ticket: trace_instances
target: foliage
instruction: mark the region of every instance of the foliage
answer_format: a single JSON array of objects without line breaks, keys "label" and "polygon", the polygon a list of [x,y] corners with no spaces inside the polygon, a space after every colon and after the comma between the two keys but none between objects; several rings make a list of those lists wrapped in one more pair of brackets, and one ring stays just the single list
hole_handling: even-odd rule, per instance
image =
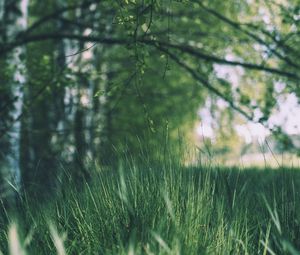
[{"label": "foliage", "polygon": [[[20,144],[20,160],[16,160],[21,169],[22,182],[26,186],[36,183],[55,189],[62,173],[54,171],[59,160],[68,162],[79,179],[89,174],[85,162],[91,157],[103,165],[109,165],[118,161],[118,151],[126,151],[135,155],[142,146],[156,148],[166,139],[175,145],[178,132],[188,133],[197,119],[197,110],[206,100],[218,98],[226,102],[228,108],[221,110],[214,106],[218,112],[216,121],[220,123],[218,137],[225,137],[224,146],[233,149],[229,136],[234,136],[232,123],[250,121],[262,124],[284,143],[283,147],[293,152],[298,151],[294,143],[288,142],[288,136],[283,127],[270,125],[269,120],[278,107],[277,98],[287,94],[299,95],[298,20],[299,5],[297,1],[283,1],[279,3],[271,1],[201,1],[197,0],[185,1],[154,0],[118,1],[79,0],[61,1],[30,1],[29,6],[22,6],[20,1],[5,1],[0,11],[0,27],[4,32],[0,39],[1,66],[9,65],[1,71],[5,92],[4,105],[11,105],[3,110],[0,139],[8,134],[15,122],[20,124],[19,139],[11,139],[4,144]],[[12,100],[18,91],[8,82],[18,73],[9,55],[18,50],[24,51],[18,62],[24,65],[22,88],[22,113],[12,118],[14,111]],[[217,70],[228,67],[231,73],[236,73],[237,85],[230,76],[221,77]],[[27,22],[27,28],[19,29],[20,16]],[[286,87],[280,93],[274,89],[279,82]],[[9,26],[4,27],[5,19],[9,22]],[[7,150],[5,157],[10,156]]]}]

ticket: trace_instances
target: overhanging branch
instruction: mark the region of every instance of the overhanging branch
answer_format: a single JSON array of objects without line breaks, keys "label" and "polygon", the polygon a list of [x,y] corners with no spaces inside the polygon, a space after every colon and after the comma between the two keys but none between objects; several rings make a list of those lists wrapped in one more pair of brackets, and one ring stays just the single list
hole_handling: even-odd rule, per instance
[{"label": "overhanging branch", "polygon": [[222,58],[217,57],[212,54],[207,54],[202,52],[198,49],[190,46],[177,44],[156,40],[149,39],[145,39],[141,38],[134,41],[132,39],[122,38],[107,38],[98,36],[88,35],[89,36],[75,34],[61,33],[50,33],[48,34],[42,34],[29,36],[11,43],[5,46],[5,44],[0,51],[0,56],[13,49],[20,46],[33,42],[48,40],[52,39],[55,40],[60,40],[64,39],[75,40],[85,42],[93,42],[102,44],[115,45],[129,45],[138,42],[144,44],[153,46],[158,45],[165,48],[173,48],[179,50],[184,53],[186,53],[209,62],[226,65],[236,66],[240,66],[248,69],[267,72],[268,73],[279,75],[290,79],[300,81],[300,76],[294,73],[285,71],[275,68],[268,67],[264,65],[262,65],[246,62],[236,61],[232,61]]},{"label": "overhanging branch", "polygon": [[[270,43],[267,42],[257,35],[244,29],[241,25],[244,25],[232,20],[218,12],[205,6],[201,1],[196,1],[202,9],[230,26],[246,35],[253,39],[258,43],[265,46],[265,47],[277,57],[285,62],[294,68],[299,68],[300,66],[288,57],[278,52],[276,48],[275,49],[271,47],[270,48]],[[254,28],[254,26],[251,27]]]},{"label": "overhanging branch", "polygon": [[258,121],[254,121],[253,115],[251,115],[244,111],[231,100],[228,98],[216,88],[210,84],[207,80],[202,78],[198,73],[185,63],[179,59],[176,55],[172,53],[168,50],[167,49],[160,46],[157,46],[158,49],[163,52],[167,54],[176,63],[189,73],[196,81],[200,82],[203,86],[228,103],[232,109],[233,109],[239,113],[247,119],[253,122],[257,122]]}]

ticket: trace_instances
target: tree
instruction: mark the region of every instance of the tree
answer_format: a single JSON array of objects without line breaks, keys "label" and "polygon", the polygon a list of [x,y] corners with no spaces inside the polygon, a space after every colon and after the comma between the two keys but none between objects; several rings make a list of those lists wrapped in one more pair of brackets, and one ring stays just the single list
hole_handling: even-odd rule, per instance
[{"label": "tree", "polygon": [[[65,67],[65,56],[64,41],[53,40],[46,42],[37,42],[34,44],[27,45],[26,54],[26,60],[27,80],[24,86],[24,99],[22,113],[24,116],[22,119],[21,146],[21,162],[20,160],[22,181],[26,187],[33,187],[35,190],[46,189],[50,191],[56,187],[59,175],[57,171],[60,151],[64,149],[64,138],[51,131],[56,130],[64,126],[65,116],[65,107],[64,103],[65,87],[60,73],[64,71]],[[30,7],[31,19],[39,18],[44,11],[44,6],[45,2],[35,1]],[[57,21],[46,26],[48,31],[63,29],[64,23]],[[49,1],[47,11],[50,12],[58,8],[58,1]]]},{"label": "tree", "polygon": [[[82,172],[77,176],[87,176],[86,160],[91,156],[104,165],[117,162],[118,152],[123,151],[136,155],[141,148],[141,138],[149,142],[142,144],[153,149],[153,158],[159,157],[153,148],[159,147],[168,132],[169,142],[175,141],[178,129],[194,126],[197,108],[208,98],[221,98],[229,107],[222,116],[222,124],[227,119],[228,126],[237,117],[230,111],[235,111],[242,120],[260,123],[277,135],[286,145],[296,151],[284,130],[278,126],[270,126],[269,119],[278,106],[276,100],[280,94],[293,93],[299,98],[299,77],[298,20],[299,4],[295,1],[284,1],[280,4],[267,0],[252,2],[232,0],[228,1],[159,1],[151,0],[127,1],[73,0],[68,2],[52,1],[44,13],[45,4],[34,0],[30,7],[29,27],[0,42],[0,56],[3,61],[8,61],[7,55],[17,47],[27,46],[27,54],[25,60],[28,78],[25,86],[22,118],[22,158],[21,162],[23,182],[51,183],[61,175],[48,169],[57,169],[56,160],[62,150],[67,163],[78,165]],[[224,67],[239,70],[238,85],[233,83],[231,77],[221,77],[217,71]],[[278,93],[275,89],[275,83],[284,83],[285,89]],[[8,127],[1,130],[1,138],[9,131]]]},{"label": "tree", "polygon": [[[14,204],[13,197],[14,191],[19,188],[20,175],[19,166],[19,156],[20,126],[19,117],[21,113],[21,107],[23,99],[23,92],[22,87],[25,81],[25,71],[24,64],[22,61],[25,52],[24,47],[15,47],[11,52],[5,52],[5,58],[0,58],[0,78],[1,82],[0,93],[0,132],[4,135],[0,141],[0,186],[0,199],[4,199],[7,203]],[[15,36],[21,31],[26,29],[27,21],[27,4],[26,0],[21,6],[21,2],[17,0],[13,1],[8,1],[4,0],[2,5],[0,7],[0,43],[5,43],[9,42],[10,38]]]}]

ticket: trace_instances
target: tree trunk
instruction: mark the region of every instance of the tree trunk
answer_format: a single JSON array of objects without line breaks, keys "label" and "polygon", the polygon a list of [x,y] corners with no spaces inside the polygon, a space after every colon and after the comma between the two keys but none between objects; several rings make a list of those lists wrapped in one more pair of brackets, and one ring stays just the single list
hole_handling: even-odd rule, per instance
[{"label": "tree trunk", "polygon": [[[62,77],[65,66],[65,47],[63,41],[48,41],[46,42],[37,42],[27,46],[27,56],[26,63],[28,78],[24,94],[24,102],[22,112],[25,117],[22,120],[21,143],[21,176],[24,189],[38,195],[53,193],[56,189],[59,177],[58,166],[61,153],[64,147],[64,136],[59,132],[64,128],[65,116],[65,105],[64,100],[65,94],[65,90]],[[31,8],[31,15],[39,18],[47,14],[44,10],[45,3],[38,2]],[[59,20],[53,24],[49,24],[49,31],[55,31],[64,29],[63,25]],[[50,12],[57,7],[57,2],[49,1],[47,10]]]},{"label": "tree trunk", "polygon": [[[20,124],[20,120],[23,97],[23,87],[26,81],[25,74],[25,67],[21,59],[25,56],[25,47],[18,47],[11,53],[0,59],[0,79],[2,83],[0,90],[0,148],[1,152],[0,157],[0,162],[1,186],[0,195],[7,197],[10,202],[12,202],[12,196],[15,191],[19,189],[20,177]],[[9,38],[13,38],[20,30],[24,30],[27,25],[27,15],[28,1],[26,0],[22,1],[16,0],[14,1],[3,1],[0,7],[0,26],[1,42],[5,42]]]}]

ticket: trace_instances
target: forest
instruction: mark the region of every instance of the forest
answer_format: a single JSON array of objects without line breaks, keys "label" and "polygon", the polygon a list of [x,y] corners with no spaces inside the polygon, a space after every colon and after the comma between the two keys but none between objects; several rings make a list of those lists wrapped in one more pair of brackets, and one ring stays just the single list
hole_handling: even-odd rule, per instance
[{"label": "forest", "polygon": [[4,0],[0,0],[0,254],[20,255],[31,254],[220,254],[285,254],[300,255],[300,73],[300,0]]}]

